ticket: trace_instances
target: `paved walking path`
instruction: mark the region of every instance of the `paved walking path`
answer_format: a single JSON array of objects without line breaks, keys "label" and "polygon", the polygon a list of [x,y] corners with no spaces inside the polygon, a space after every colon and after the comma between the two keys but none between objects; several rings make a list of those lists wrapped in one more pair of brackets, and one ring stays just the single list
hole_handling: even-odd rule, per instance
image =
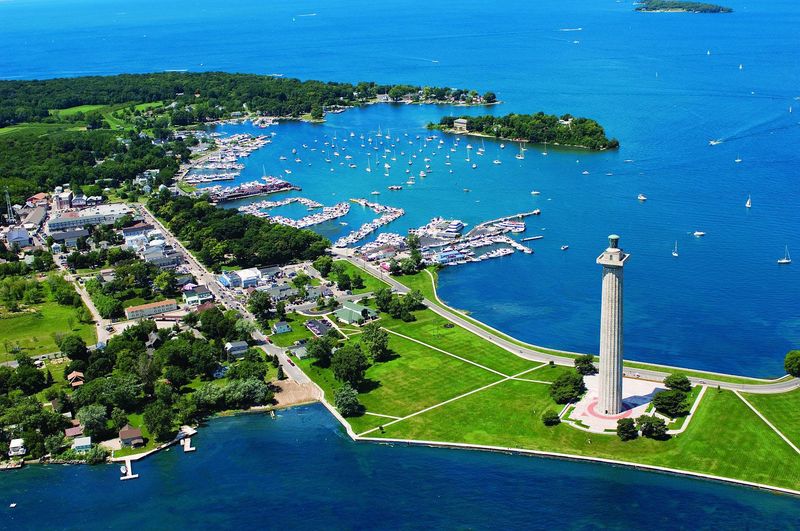
[{"label": "paved walking path", "polygon": [[736,390],[733,392],[762,420],[782,439],[797,453],[800,454],[800,449],[794,444],[779,430],[760,412]]}]

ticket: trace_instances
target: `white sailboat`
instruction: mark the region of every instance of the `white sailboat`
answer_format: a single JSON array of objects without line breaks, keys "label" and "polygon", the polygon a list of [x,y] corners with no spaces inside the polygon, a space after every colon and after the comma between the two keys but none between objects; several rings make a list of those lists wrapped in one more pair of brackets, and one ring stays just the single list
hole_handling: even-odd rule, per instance
[{"label": "white sailboat", "polygon": [[368,164],[366,170],[366,172],[371,173],[371,166],[369,156],[368,159]]},{"label": "white sailboat", "polygon": [[749,195],[748,194],[748,198],[745,205],[747,209],[751,208],[752,204],[751,200],[751,196]]},{"label": "white sailboat", "polygon": [[547,141],[545,141],[544,144],[544,152],[543,150],[542,155],[546,156],[548,155],[547,148]]},{"label": "white sailboat", "polygon": [[519,146],[520,149],[518,154],[514,156],[516,157],[515,158],[519,160],[523,160],[525,158],[524,153],[523,146],[522,148],[522,143],[520,143]]},{"label": "white sailboat", "polygon": [[786,265],[791,264],[792,261],[790,255],[788,251],[788,244],[785,248],[785,255],[784,257],[777,260],[778,265]]},{"label": "white sailboat", "polygon": [[678,244],[676,239],[672,253],[673,258],[674,257],[678,257],[679,256],[678,249]]},{"label": "white sailboat", "polygon": [[737,154],[737,156],[734,162],[737,163],[741,163],[742,161],[741,157]]}]

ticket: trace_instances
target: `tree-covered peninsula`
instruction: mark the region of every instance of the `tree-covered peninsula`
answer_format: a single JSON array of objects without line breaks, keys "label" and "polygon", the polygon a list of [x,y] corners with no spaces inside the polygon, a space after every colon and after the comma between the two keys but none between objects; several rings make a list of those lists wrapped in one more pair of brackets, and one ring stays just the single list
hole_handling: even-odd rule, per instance
[{"label": "tree-covered peninsula", "polygon": [[[534,143],[546,143],[555,145],[585,148],[595,150],[616,149],[619,145],[618,139],[608,139],[602,126],[594,120],[586,118],[575,118],[568,114],[560,117],[539,112],[535,114],[510,114],[502,116],[483,115],[485,116],[442,117],[439,124],[429,124],[429,127],[447,131],[490,136],[501,139]],[[457,127],[456,120],[466,120],[466,131]]]},{"label": "tree-covered peninsula", "polygon": [[[233,113],[240,114],[253,113],[276,117],[300,117],[307,114],[320,119],[324,111],[374,101],[480,104],[486,97],[465,89],[403,85],[383,85],[372,82],[346,83],[310,81],[261,75],[214,72],[197,73],[183,72],[106,76],[93,76],[44,80],[0,81],[0,127],[26,122],[53,122],[69,118],[53,111],[88,106],[80,115],[80,119],[97,114],[95,107],[122,104],[166,103],[162,113],[168,114],[173,125],[185,125],[228,117]],[[494,93],[487,93],[490,97],[494,103]]]},{"label": "tree-covered peninsula", "polygon": [[644,0],[636,7],[636,11],[649,12],[679,12],[702,13],[729,13],[734,12],[732,8],[727,7],[714,4],[697,2],[672,0]]}]

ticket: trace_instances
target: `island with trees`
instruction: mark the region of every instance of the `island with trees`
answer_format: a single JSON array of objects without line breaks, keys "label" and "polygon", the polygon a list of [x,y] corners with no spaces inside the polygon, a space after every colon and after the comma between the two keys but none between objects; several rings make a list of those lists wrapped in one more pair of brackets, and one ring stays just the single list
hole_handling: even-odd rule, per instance
[{"label": "island with trees", "polygon": [[636,11],[645,12],[675,12],[698,13],[714,14],[721,13],[729,13],[734,12],[732,8],[714,4],[698,2],[671,0],[642,0],[636,8]]},{"label": "island with trees", "polygon": [[[490,115],[457,117],[451,116],[442,117],[438,124],[429,124],[429,128],[442,130],[453,133],[462,133],[479,136],[487,136],[505,140],[583,148],[593,150],[615,149],[619,147],[618,140],[608,138],[603,127],[597,121],[587,118],[577,118],[567,114],[560,117],[539,112],[535,114],[510,114],[503,116],[494,116]],[[466,120],[466,127],[459,128],[457,120]]]}]

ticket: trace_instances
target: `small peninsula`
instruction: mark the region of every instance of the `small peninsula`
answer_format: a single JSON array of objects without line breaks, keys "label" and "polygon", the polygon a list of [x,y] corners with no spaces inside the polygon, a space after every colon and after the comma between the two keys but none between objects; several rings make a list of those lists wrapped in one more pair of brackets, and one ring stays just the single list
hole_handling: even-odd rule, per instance
[{"label": "small peninsula", "polygon": [[609,139],[606,135],[603,127],[594,120],[586,118],[577,118],[567,114],[560,117],[539,112],[535,114],[510,114],[500,117],[491,115],[454,117],[450,116],[442,117],[439,124],[429,124],[429,128],[451,132],[479,136],[490,136],[500,139],[533,143],[545,143],[562,146],[583,148],[593,150],[615,149],[619,147],[618,139]]},{"label": "small peninsula", "polygon": [[729,13],[734,12],[732,8],[727,7],[714,4],[697,2],[672,0],[644,0],[636,7],[636,11],[647,12],[677,12],[700,13],[708,13],[712,14],[721,13]]}]

